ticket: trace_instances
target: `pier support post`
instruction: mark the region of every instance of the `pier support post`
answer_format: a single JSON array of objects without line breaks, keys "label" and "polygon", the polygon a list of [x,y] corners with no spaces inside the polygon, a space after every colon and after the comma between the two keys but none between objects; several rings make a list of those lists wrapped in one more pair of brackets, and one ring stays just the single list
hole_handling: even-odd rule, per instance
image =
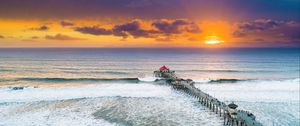
[{"label": "pier support post", "polygon": [[206,101],[206,106],[209,107],[208,100],[207,98]]},{"label": "pier support post", "polygon": [[226,121],[226,125],[229,125],[229,118],[227,118]]},{"label": "pier support post", "polygon": [[226,122],[226,117],[224,115],[223,125],[225,126]]}]

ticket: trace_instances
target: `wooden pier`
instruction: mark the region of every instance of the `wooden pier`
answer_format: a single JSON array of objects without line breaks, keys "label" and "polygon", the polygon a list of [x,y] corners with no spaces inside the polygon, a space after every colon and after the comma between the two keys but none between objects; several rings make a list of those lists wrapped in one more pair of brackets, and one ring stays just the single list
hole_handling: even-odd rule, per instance
[{"label": "wooden pier", "polygon": [[175,75],[175,71],[171,71],[168,69],[161,69],[157,71],[154,71],[154,75],[163,79],[169,84],[178,90],[181,90],[198,99],[201,104],[220,116],[221,117],[223,117],[223,125],[228,126],[262,126],[262,124],[258,122],[253,114],[247,111],[235,109],[239,106],[233,103],[227,105],[223,102],[219,101],[218,99],[213,97],[197,88],[194,85],[194,81],[190,79],[184,79],[180,78]]}]

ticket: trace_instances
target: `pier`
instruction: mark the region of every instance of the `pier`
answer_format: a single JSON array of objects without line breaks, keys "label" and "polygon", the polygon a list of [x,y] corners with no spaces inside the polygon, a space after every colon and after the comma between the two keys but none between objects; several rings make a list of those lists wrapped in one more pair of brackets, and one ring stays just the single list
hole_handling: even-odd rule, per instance
[{"label": "pier", "polygon": [[199,100],[199,103],[206,107],[216,114],[221,117],[223,117],[223,125],[226,126],[262,126],[262,124],[257,121],[256,122],[256,117],[251,113],[247,111],[235,109],[239,106],[233,103],[229,104],[228,105],[223,102],[219,101],[218,99],[214,97],[209,95],[209,94],[202,91],[194,86],[194,81],[190,79],[183,79],[176,76],[174,71],[168,70],[170,69],[165,66],[164,66],[159,69],[161,70],[154,71],[154,76],[164,79],[169,84],[177,90],[181,90],[194,97]]}]

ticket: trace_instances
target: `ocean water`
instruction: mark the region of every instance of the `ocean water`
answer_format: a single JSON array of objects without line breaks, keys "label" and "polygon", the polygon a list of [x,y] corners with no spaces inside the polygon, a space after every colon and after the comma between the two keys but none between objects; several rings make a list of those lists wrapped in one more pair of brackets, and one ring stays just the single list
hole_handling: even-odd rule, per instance
[{"label": "ocean water", "polygon": [[0,49],[0,125],[8,126],[15,125],[93,125],[112,126],[152,125],[175,126],[204,125],[213,126],[222,125],[222,119],[202,106],[193,98],[166,85],[156,83],[152,73],[162,65],[166,65],[175,70],[177,75],[183,78],[191,78],[196,82],[195,86],[227,103],[234,102],[238,104],[240,108],[254,113],[259,121],[265,125],[270,126],[275,125],[298,126],[300,122],[299,81],[300,66],[299,59],[299,49],[179,49],[79,49]]}]

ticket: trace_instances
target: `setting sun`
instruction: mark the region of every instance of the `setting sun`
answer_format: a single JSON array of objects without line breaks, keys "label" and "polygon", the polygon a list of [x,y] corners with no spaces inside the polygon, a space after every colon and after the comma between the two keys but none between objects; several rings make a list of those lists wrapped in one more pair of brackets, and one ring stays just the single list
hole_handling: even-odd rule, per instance
[{"label": "setting sun", "polygon": [[209,36],[207,40],[205,40],[205,43],[208,44],[213,44],[211,45],[216,44],[223,43],[224,41],[223,40],[219,40],[218,37],[214,36]]}]

